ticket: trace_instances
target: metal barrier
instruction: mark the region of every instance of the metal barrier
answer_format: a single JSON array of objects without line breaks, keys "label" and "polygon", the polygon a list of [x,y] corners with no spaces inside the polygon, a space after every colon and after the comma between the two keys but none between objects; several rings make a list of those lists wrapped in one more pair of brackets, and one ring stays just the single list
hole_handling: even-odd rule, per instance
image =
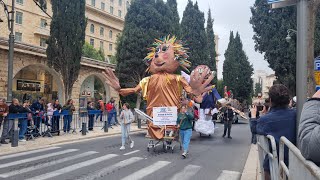
[{"label": "metal barrier", "polygon": [[[279,154],[279,179],[284,180],[288,179],[291,180],[319,180],[320,178],[320,168],[312,162],[305,159],[302,155],[299,149],[286,138],[285,137],[281,137],[279,147],[280,145]],[[289,163],[288,168],[284,161],[284,156],[285,148],[286,146],[289,150]]]},{"label": "metal barrier", "polygon": [[275,140],[273,136],[270,135],[266,136],[261,135],[257,135],[257,142],[259,155],[259,159],[261,174],[261,179],[264,180],[265,178],[264,170],[263,165],[265,157],[267,157],[269,160],[270,174],[272,180],[278,180],[278,174],[279,170],[278,165],[278,158]]}]

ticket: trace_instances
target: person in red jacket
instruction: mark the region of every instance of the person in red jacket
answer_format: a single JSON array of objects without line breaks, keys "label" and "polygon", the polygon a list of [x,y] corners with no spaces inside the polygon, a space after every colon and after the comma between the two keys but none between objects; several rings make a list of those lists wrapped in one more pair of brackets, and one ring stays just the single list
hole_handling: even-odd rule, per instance
[{"label": "person in red jacket", "polygon": [[106,104],[106,108],[108,115],[108,124],[111,128],[111,121],[113,117],[115,118],[115,122],[117,122],[116,112],[115,101],[112,97],[109,102]]}]

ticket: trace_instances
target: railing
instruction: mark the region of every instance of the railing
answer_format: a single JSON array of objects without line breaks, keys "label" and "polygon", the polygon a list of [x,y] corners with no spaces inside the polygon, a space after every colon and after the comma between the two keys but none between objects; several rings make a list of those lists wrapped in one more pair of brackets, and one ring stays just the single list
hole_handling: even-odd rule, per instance
[{"label": "railing", "polygon": [[257,137],[258,143],[257,141],[259,155],[259,159],[261,174],[261,179],[264,180],[265,177],[264,170],[263,166],[265,157],[267,157],[269,161],[270,175],[272,180],[278,180],[278,174],[279,170],[278,165],[278,158],[275,140],[273,136],[270,135],[266,136],[261,135],[257,135]]},{"label": "railing", "polygon": [[[95,127],[101,127],[101,130],[104,130],[104,132],[108,132],[108,118],[107,114],[99,110],[92,110],[90,111],[73,113],[69,115],[69,111],[64,111],[60,112],[56,111],[52,115],[48,115],[44,113],[38,113],[32,116],[28,116],[28,113],[10,114],[9,113],[7,119],[9,123],[3,123],[4,129],[10,130],[9,138],[11,139],[12,147],[18,146],[18,138],[21,134],[26,137],[27,140],[31,140],[41,136],[46,136],[51,137],[54,135],[60,135],[61,131],[66,134],[71,133],[76,133],[80,132],[84,135]],[[22,128],[22,124],[25,124],[26,128],[25,131],[20,131]],[[114,123],[114,119],[110,121]]]},{"label": "railing", "polygon": [[[282,180],[318,180],[320,179],[320,168],[312,162],[305,159],[302,155],[299,149],[286,138],[285,137],[281,137],[279,147],[280,145],[279,153],[280,157],[279,158],[279,179]],[[284,158],[284,154],[287,149],[289,150],[289,164],[288,167],[285,163]]]}]

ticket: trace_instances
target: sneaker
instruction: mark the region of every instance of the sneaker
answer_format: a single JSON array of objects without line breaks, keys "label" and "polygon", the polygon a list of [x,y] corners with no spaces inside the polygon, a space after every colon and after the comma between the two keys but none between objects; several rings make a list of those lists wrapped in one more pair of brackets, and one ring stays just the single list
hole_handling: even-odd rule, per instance
[{"label": "sneaker", "polygon": [[19,142],[26,142],[26,140],[24,139],[19,139]]},{"label": "sneaker", "polygon": [[187,152],[183,152],[182,157],[185,159],[187,157],[188,153]]},{"label": "sneaker", "polygon": [[0,143],[3,144],[7,144],[9,143],[4,140],[3,139]]},{"label": "sneaker", "polygon": [[224,134],[222,135],[223,139],[226,135]]},{"label": "sneaker", "polygon": [[130,145],[131,150],[134,146],[134,142],[133,140],[130,144]]},{"label": "sneaker", "polygon": [[125,150],[125,146],[121,146],[120,149],[121,150]]},{"label": "sneaker", "polygon": [[232,137],[230,136],[227,137],[230,139],[232,139]]}]

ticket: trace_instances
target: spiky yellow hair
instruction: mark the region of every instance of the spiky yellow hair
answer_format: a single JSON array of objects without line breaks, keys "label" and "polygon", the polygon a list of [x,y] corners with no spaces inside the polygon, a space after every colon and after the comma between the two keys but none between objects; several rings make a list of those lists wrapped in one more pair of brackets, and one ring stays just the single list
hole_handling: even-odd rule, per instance
[{"label": "spiky yellow hair", "polygon": [[187,48],[184,47],[182,41],[177,39],[175,36],[170,37],[170,35],[160,39],[155,39],[155,42],[151,45],[153,46],[147,49],[150,51],[144,59],[149,66],[156,53],[156,48],[162,45],[163,44],[171,44],[174,49],[175,60],[178,60],[182,68],[189,72],[188,68],[192,67],[191,66],[191,62],[187,60],[189,56],[188,55]]}]

